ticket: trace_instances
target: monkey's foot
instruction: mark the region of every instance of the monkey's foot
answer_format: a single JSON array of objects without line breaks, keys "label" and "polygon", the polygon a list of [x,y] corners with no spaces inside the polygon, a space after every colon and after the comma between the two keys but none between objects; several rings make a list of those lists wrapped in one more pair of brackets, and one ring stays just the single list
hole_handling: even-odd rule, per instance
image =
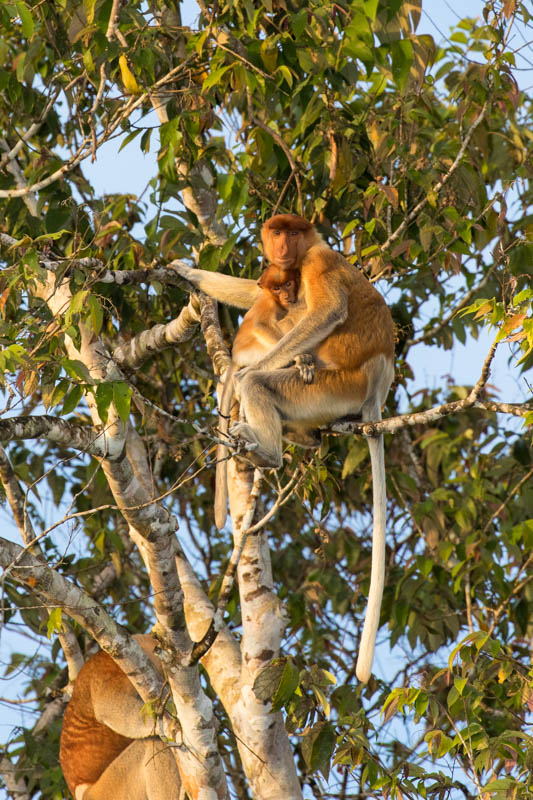
[{"label": "monkey's foot", "polygon": [[271,452],[262,447],[252,427],[248,424],[244,422],[240,422],[233,425],[230,430],[230,434],[236,441],[238,446],[243,445],[247,456],[252,463],[257,467],[264,468],[278,468],[282,465],[282,460],[281,456]]},{"label": "monkey's foot", "polygon": [[299,430],[301,429],[288,429],[283,432],[283,438],[292,443],[305,448],[316,448],[320,446],[321,442],[321,433],[319,429]]},{"label": "monkey's foot", "polygon": [[310,354],[302,354],[295,357],[294,362],[304,383],[310,384],[314,381],[315,368],[314,357]]}]

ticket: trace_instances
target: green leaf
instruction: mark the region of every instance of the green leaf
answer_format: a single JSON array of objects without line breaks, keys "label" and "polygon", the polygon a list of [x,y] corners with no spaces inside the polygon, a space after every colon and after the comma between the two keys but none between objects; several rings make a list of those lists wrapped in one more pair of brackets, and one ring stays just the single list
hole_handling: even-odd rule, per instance
[{"label": "green leaf", "polygon": [[94,295],[90,295],[88,302],[90,313],[92,325],[95,334],[98,335],[102,329],[103,321],[103,311],[102,306],[99,300]]},{"label": "green leaf", "polygon": [[118,153],[124,148],[132,141],[140,135],[144,133],[142,129],[138,129],[130,132],[123,140],[118,149]]},{"label": "green leaf", "polygon": [[95,400],[99,416],[104,424],[107,420],[109,408],[113,398],[113,387],[111,383],[101,383],[96,387],[95,394]]},{"label": "green leaf", "polygon": [[311,752],[311,761],[310,765],[311,769],[319,769],[326,780],[328,780],[330,763],[337,738],[335,734],[335,729],[328,721],[319,726],[319,731],[313,742],[313,746]]},{"label": "green leaf", "polygon": [[95,67],[90,48],[83,51],[82,59],[84,66],[88,73],[91,73],[95,71]]},{"label": "green leaf", "polygon": [[345,460],[343,465],[342,476],[343,480],[354,472],[361,463],[367,458],[368,450],[366,443],[357,441],[351,447]]},{"label": "green leaf", "polygon": [[390,47],[392,59],[392,73],[394,81],[400,90],[405,89],[413,60],[413,49],[412,44],[409,40],[403,39],[391,43]]},{"label": "green leaf", "polygon": [[73,295],[70,304],[70,310],[72,314],[76,314],[81,312],[84,307],[86,299],[89,293],[88,290],[80,290]]},{"label": "green leaf", "polygon": [[96,0],[83,0],[83,6],[86,14],[87,22],[90,26],[94,21],[95,10],[96,4]]},{"label": "green leaf", "polygon": [[50,613],[47,622],[47,635],[50,640],[54,633],[59,633],[63,630],[62,613],[62,608],[54,608]]},{"label": "green leaf", "polygon": [[29,39],[32,37],[34,30],[34,24],[31,12],[30,11],[23,2],[19,2],[16,6],[19,15],[21,20],[23,33],[26,38]]},{"label": "green leaf", "polygon": [[113,382],[113,402],[120,418],[124,424],[128,421],[130,410],[132,391],[131,387],[124,382]]},{"label": "green leaf", "polygon": [[76,407],[81,399],[83,395],[83,390],[81,386],[75,385],[70,392],[66,395],[61,412],[62,416],[71,413]]},{"label": "green leaf", "polygon": [[276,73],[280,72],[283,76],[286,81],[289,85],[291,89],[293,85],[293,77],[291,72],[289,68],[285,65],[281,65],[277,68]]},{"label": "green leaf", "polygon": [[237,62],[232,63],[219,68],[210,73],[204,80],[202,86],[202,93],[206,92],[210,88],[216,85],[227,71],[235,66]]},{"label": "green leaf", "polygon": [[258,699],[264,702],[268,702],[272,699],[278,688],[285,670],[285,659],[276,659],[261,670],[255,680],[253,686],[253,690]]},{"label": "green leaf", "polygon": [[509,777],[507,778],[500,778],[490,781],[483,789],[484,792],[489,792],[493,791],[506,790],[516,785],[515,779]]},{"label": "green leaf", "polygon": [[292,698],[299,682],[299,671],[290,658],[287,658],[278,687],[272,698],[273,711],[278,711]]},{"label": "green leaf", "polygon": [[66,373],[75,381],[81,381],[89,384],[92,380],[87,366],[82,362],[76,359],[63,358],[61,364]]},{"label": "green leaf", "polygon": [[66,229],[55,231],[50,231],[45,234],[38,236],[34,239],[34,242],[37,243],[42,241],[46,242],[51,240],[54,241],[59,239],[63,236],[72,234],[70,233],[72,232]]},{"label": "green leaf", "polygon": [[373,21],[375,20],[379,4],[379,0],[363,0],[363,8],[368,17]]}]

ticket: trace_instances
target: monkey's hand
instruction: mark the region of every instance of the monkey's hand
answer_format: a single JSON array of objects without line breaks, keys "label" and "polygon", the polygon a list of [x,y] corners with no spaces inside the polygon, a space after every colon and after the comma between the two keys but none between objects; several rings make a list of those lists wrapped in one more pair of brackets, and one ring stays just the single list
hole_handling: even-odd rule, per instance
[{"label": "monkey's hand", "polygon": [[315,367],[313,355],[306,353],[295,356],[294,363],[299,372],[301,379],[307,384],[311,384],[314,379]]}]

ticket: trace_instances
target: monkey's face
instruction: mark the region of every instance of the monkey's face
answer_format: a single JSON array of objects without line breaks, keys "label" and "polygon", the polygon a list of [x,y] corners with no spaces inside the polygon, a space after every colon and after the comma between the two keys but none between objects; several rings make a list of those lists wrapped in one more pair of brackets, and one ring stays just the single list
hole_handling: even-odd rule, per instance
[{"label": "monkey's face", "polygon": [[280,305],[285,307],[296,302],[298,291],[298,284],[296,280],[290,279],[281,284],[271,286],[270,290]]},{"label": "monkey's face", "polygon": [[275,265],[285,270],[299,266],[307,249],[304,232],[299,230],[289,229],[274,228],[266,230],[264,238],[264,244],[265,254],[270,263]]},{"label": "monkey's face", "polygon": [[294,280],[288,280],[284,285],[280,287],[279,302],[284,306],[295,303],[297,299],[298,291],[298,283]]}]

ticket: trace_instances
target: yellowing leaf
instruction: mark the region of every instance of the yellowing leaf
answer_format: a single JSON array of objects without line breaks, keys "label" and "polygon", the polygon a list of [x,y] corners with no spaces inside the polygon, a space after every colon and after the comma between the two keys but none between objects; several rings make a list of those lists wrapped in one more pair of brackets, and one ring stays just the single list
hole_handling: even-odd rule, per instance
[{"label": "yellowing leaf", "polygon": [[128,63],[126,56],[123,53],[119,58],[119,64],[121,72],[122,81],[126,90],[132,94],[140,94],[142,90],[139,86],[133,73],[130,69]]},{"label": "yellowing leaf", "polygon": [[474,317],[474,319],[478,319],[482,317],[488,313],[492,311],[492,305],[489,301],[481,306],[480,307],[477,311]]},{"label": "yellowing leaf", "polygon": [[524,320],[528,314],[524,313],[519,313],[513,315],[506,321],[502,327],[501,332],[503,336],[507,335],[509,333],[522,325]]}]

